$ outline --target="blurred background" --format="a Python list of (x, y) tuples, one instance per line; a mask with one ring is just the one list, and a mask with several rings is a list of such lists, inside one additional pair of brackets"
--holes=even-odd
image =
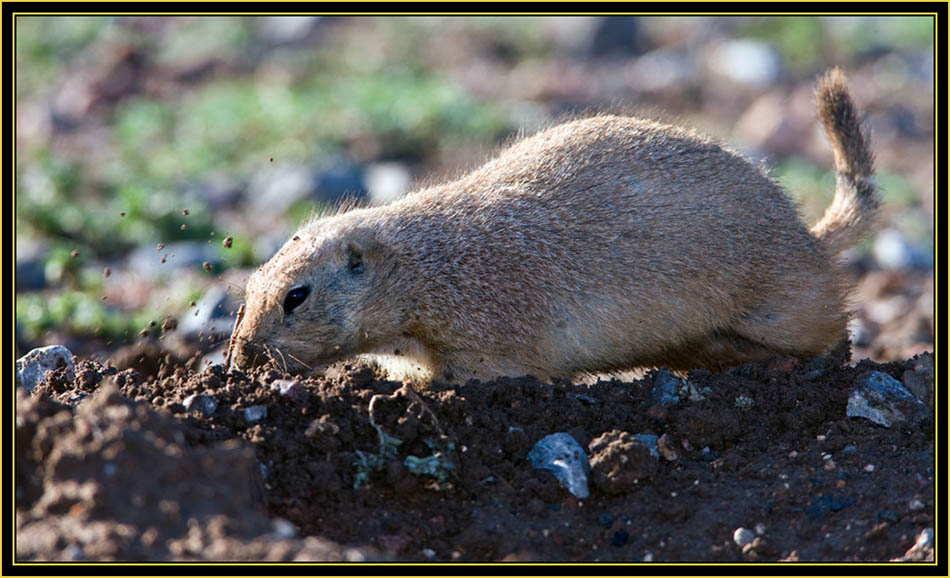
[(834, 64), (843, 67), (871, 127), (884, 203), (879, 231), (845, 256), (859, 281), (851, 330), (856, 359), (898, 360), (933, 347), (934, 38), (931, 17), (16, 17), (16, 357), (37, 346), (60, 342), (77, 354), (100, 356), (143, 339), (209, 349), (229, 335), (246, 275), (275, 252), (306, 216), (348, 193), (381, 204), (404, 194), (416, 180), (446, 178), (482, 163), (502, 143), (569, 117), (607, 110), (655, 117), (705, 131), (767, 167), (798, 203), (809, 224), (821, 215), (834, 193), (831, 153), (815, 117), (811, 94), (816, 76)]

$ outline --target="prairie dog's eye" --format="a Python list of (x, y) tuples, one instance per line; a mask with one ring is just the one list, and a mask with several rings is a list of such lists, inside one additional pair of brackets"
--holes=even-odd
[(287, 293), (283, 304), (283, 308), (285, 315), (289, 315), (292, 311), (306, 300), (310, 293), (310, 289), (309, 286), (300, 286), (292, 289)]

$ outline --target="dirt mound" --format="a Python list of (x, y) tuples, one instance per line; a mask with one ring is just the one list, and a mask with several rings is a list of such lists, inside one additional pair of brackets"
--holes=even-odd
[[(780, 359), (744, 365), (722, 373), (694, 371), (684, 379), (661, 370), (635, 382), (603, 381), (588, 386), (559, 382), (549, 386), (527, 376), (454, 387), (438, 384), (418, 394), (400, 383), (379, 379), (369, 367), (351, 366), (337, 378), (303, 379), (268, 368), (251, 374), (212, 366), (196, 373), (193, 364), (166, 365), (149, 375), (78, 359), (73, 383), (66, 383), (51, 372), (44, 385), (17, 398), (17, 559), (22, 560), (81, 559), (110, 560), (351, 560), (388, 559), (410, 561), (715, 561), (770, 560), (881, 561), (902, 557), (934, 523), (933, 421), (930, 416), (885, 427), (845, 416), (851, 389), (872, 370), (905, 382), (933, 367), (932, 354), (898, 363), (845, 365), (842, 355), (810, 360)], [(532, 468), (527, 457), (537, 441), (554, 432), (567, 432), (588, 454), (590, 466), (590, 497), (577, 499), (548, 472)], [(915, 557), (933, 556), (925, 546)]]

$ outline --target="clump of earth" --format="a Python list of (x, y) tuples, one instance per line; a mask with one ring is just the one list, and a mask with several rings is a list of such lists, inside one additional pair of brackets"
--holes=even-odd
[[(527, 376), (453, 386), (437, 383), (421, 390), (381, 378), (373, 368), (354, 363), (327, 377), (299, 377), (268, 367), (249, 372), (199, 364), (166, 351), (160, 343), (143, 341), (138, 348), (104, 360), (74, 356), (72, 368), (49, 369), (31, 393), (18, 386), (16, 409), (16, 560), (66, 560), (476, 561), (619, 562), (658, 561), (850, 561), (933, 560), (934, 482), (933, 354), (926, 353), (893, 363), (850, 362), (848, 348), (816, 359), (775, 358), (718, 372), (696, 370), (684, 375), (652, 370), (641, 380), (546, 384)], [(529, 455), (540, 440), (558, 432), (576, 441), (587, 495), (568, 488), (552, 471), (534, 468)], [(870, 417), (852, 416), (856, 390), (871, 382), (904, 386), (914, 399)]]

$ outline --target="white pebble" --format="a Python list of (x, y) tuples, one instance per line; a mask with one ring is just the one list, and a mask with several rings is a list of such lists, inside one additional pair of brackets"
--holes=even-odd
[(217, 401), (213, 398), (207, 395), (199, 394), (194, 394), (184, 399), (182, 403), (186, 410), (193, 413), (197, 412), (205, 417), (209, 417), (213, 415), (217, 408)]
[(65, 347), (61, 345), (52, 345), (47, 347), (37, 348), (32, 350), (16, 361), (16, 385), (23, 387), (28, 393), (45, 381), (45, 371), (54, 370), (60, 367), (66, 366), (66, 380), (72, 382), (75, 378), (74, 364), (72, 360), (73, 354)]
[(267, 407), (262, 405), (249, 406), (244, 411), (244, 417), (247, 422), (252, 423), (257, 422), (267, 416)]
[(747, 528), (741, 527), (736, 529), (733, 536), (733, 539), (737, 546), (741, 548), (750, 543), (755, 539), (755, 533)]
[(297, 534), (297, 530), (293, 523), (283, 518), (275, 518), (271, 521), (275, 532), (279, 536), (286, 539), (294, 538)]

